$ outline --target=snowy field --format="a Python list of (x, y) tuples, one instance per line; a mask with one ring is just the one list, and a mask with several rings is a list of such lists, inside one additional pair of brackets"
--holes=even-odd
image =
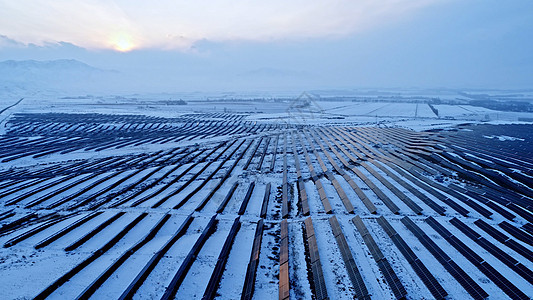
[(206, 100), (207, 96), (183, 98), (188, 104), (179, 106), (180, 97), (167, 95), (99, 96), (49, 95), (2, 98), (0, 102), (0, 251), (0, 298), (101, 299), (239, 299), (403, 299), (529, 299), (533, 297), (533, 143), (533, 124), (519, 120), (533, 118), (533, 114), (496, 111), (467, 105), (435, 105), (438, 114), (426, 103), (330, 101), (311, 101), (308, 106), (289, 99), (234, 100), (232, 95), (220, 100)]

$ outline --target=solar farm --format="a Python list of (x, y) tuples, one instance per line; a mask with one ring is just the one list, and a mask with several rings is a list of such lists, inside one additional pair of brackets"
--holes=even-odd
[[(163, 106), (148, 114), (135, 103), (126, 108), (108, 105), (89, 111), (61, 103), (39, 110), (10, 108), (4, 115), (0, 143), (0, 298), (5, 299), (277, 299), (533, 299), (533, 125), (523, 122), (484, 123), (479, 120), (497, 112), (471, 107), (440, 106), (440, 112), (456, 118), (437, 118), (429, 105), (408, 103), (382, 104), (319, 103), (329, 114), (317, 115), (298, 109), (299, 117), (287, 112), (290, 103), (257, 103), (258, 108), (232, 103), (186, 105), (187, 109)], [(355, 106), (359, 115), (349, 111)]]

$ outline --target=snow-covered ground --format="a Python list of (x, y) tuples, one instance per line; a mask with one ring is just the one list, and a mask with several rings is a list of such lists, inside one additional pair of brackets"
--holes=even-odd
[[(287, 205), (290, 300), (317, 297), (315, 278), (322, 275), (330, 299), (352, 299), (357, 296), (328, 218), (336, 216), (354, 262), (372, 299), (394, 299), (394, 291), (365, 241), (367, 236), (355, 227), (352, 218), (358, 214), (411, 300), (433, 298), (430, 291), (376, 219), (383, 215), (452, 299), (466, 299), (471, 296), (399, 219), (409, 217), (493, 299), (508, 297), (497, 284), (460, 253), (425, 221), (430, 215), (529, 297), (533, 297), (531, 282), (452, 225), (449, 220), (457, 218), (532, 272), (532, 260), (483, 231), (474, 221), (482, 219), (527, 251), (533, 251), (532, 244), (506, 233), (499, 225), (504, 220), (531, 239), (531, 234), (519, 227), (532, 221), (530, 212), (516, 197), (531, 202), (531, 158), (526, 155), (530, 149), (533, 124), (519, 120), (533, 118), (533, 113), (501, 112), (468, 105), (436, 105), (438, 116), (426, 102), (373, 102), (314, 100), (305, 108), (290, 98), (273, 99), (251, 95), (245, 100), (201, 94), (154, 94), (121, 96), (50, 94), (35, 95), (3, 93), (0, 102), (0, 123), (0, 245), (1, 299), (33, 298), (50, 286), (50, 299), (74, 298), (89, 290), (94, 299), (116, 299), (129, 288), (136, 277), (141, 278), (134, 299), (160, 298), (172, 282), (178, 282), (173, 295), (179, 299), (200, 299), (205, 293), (227, 239), (230, 247), (215, 286), (217, 299), (238, 299), (248, 283), (254, 299), (276, 299), (281, 278), (280, 261), (284, 256), (280, 243), (283, 206)], [(311, 217), (322, 273), (315, 269), (304, 223), (305, 218)], [(480, 199), (448, 187), (453, 185), (473, 190), (482, 187), (489, 191)], [(506, 207), (498, 198), (503, 182), (510, 185), (503, 188), (519, 210)], [(462, 166), (461, 156), (450, 147), (458, 140), (471, 164)], [(360, 191), (377, 209), (372, 214), (359, 195)], [(345, 193), (355, 212), (349, 212), (339, 195)], [(413, 201), (423, 210), (419, 215), (410, 208), (406, 199)], [(261, 241), (255, 236), (258, 222), (264, 222)], [(230, 231), (237, 217), (241, 226), (232, 238)], [(488, 173), (475, 169), (484, 160), (499, 165), (482, 166)], [(297, 180), (302, 180), (307, 198), (302, 200)], [(438, 162), (435, 157), (443, 149), (451, 154)], [(283, 171), (287, 176), (287, 195), (283, 196)], [(271, 187), (268, 203), (263, 202), (268, 183)], [(246, 195), (251, 183), (256, 184), (246, 204)], [(302, 201), (307, 201), (309, 216), (303, 213)], [(325, 176), (319, 163), (323, 162), (331, 177)], [(159, 228), (155, 227), (166, 214), (171, 215)], [(214, 215), (217, 221), (210, 231), (206, 231)], [(437, 212), (431, 202), (445, 209), (443, 213)], [(474, 182), (477, 177), (490, 178), (487, 182)], [(519, 131), (504, 133), (501, 128), (513, 128)], [(176, 105), (178, 99), (186, 99), (187, 105)], [(453, 203), (469, 211), (463, 215)], [(492, 214), (488, 219), (476, 207)], [(333, 214), (325, 213), (328, 201)], [(294, 148), (300, 169), (297, 173)], [(500, 155), (513, 152), (505, 159)]]

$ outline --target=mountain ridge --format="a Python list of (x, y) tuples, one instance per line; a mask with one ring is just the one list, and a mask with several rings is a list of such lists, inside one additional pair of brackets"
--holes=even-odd
[(108, 72), (116, 72), (118, 71), (100, 69), (75, 59), (57, 59), (55, 60), (10, 60), (0, 61), (0, 70), (3, 68), (14, 68), (30, 70), (38, 70), (36, 69), (44, 70), (55, 69), (70, 70), (74, 69), (80, 70)]
[(119, 71), (100, 69), (75, 59), (58, 59), (56, 60), (8, 60), (0, 62), (0, 75), (1, 87), (7, 90), (14, 87), (25, 90), (54, 91), (84, 91), (102, 87), (108, 87), (111, 83), (116, 81)]

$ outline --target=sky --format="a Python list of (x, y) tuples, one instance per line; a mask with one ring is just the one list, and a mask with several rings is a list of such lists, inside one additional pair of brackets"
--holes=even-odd
[(533, 88), (533, 0), (498, 1), (494, 0), (295, 0), (291, 1), (221, 0), (174, 1), (170, 0), (149, 1), (129, 0), (102, 1), (90, 0), (0, 0), (0, 60), (37, 60), (76, 59), (98, 68), (117, 71), (136, 88), (172, 90), (266, 90), (347, 89), (363, 87), (478, 88)]

